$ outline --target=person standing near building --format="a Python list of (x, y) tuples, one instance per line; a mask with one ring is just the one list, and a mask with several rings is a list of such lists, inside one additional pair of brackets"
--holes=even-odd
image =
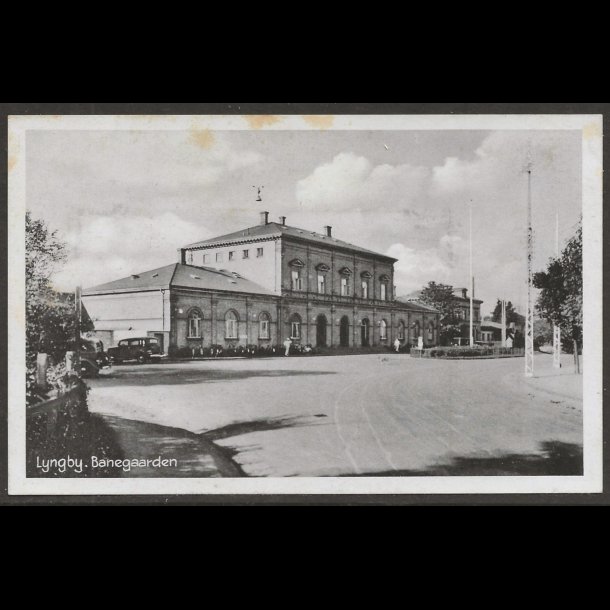
[(400, 341), (397, 337), (394, 342), (394, 347), (396, 352), (398, 353), (400, 348)]
[(283, 344), (285, 348), (285, 356), (287, 356), (289, 355), (289, 351), (292, 344), (292, 342), (290, 338), (287, 338), (284, 342)]

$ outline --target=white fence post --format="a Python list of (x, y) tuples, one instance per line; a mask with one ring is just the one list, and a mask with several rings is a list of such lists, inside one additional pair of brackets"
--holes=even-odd
[(44, 353), (37, 353), (36, 370), (36, 383), (38, 387), (42, 388), (46, 388), (47, 384), (46, 376), (48, 367), (48, 355)]

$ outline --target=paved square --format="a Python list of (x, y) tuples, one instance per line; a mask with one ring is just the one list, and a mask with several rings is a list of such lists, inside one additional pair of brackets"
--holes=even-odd
[[(189, 431), (211, 440), (247, 476), (325, 476), (379, 474), (444, 474), (443, 467), (466, 460), (480, 459), (499, 464), (520, 458), (546, 457), (553, 447), (578, 453), (582, 446), (582, 376), (572, 374), (571, 357), (565, 355), (561, 376), (552, 367), (552, 356), (540, 354), (535, 359), (537, 378), (528, 380), (523, 377), (523, 358), (459, 361), (416, 359), (404, 354), (201, 361), (172, 364), (129, 365), (113, 367), (111, 374), (91, 381), (90, 410), (107, 415)], [(493, 468), (485, 474), (503, 473), (503, 467)]]

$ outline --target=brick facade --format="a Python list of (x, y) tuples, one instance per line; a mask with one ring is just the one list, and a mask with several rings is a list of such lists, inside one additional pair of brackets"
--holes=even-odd
[[(438, 344), (439, 314), (428, 308), (395, 300), (393, 258), (366, 250), (334, 238), (329, 227), (324, 235), (268, 222), (266, 212), (262, 225), (182, 248), (180, 263), (86, 290), (82, 301), (97, 310), (96, 326), (107, 334), (119, 329), (162, 338), (165, 351), (186, 348), (196, 349), (219, 345), (224, 347), (254, 345), (262, 347), (281, 344), (288, 336), (301, 345), (332, 347), (392, 346), (397, 336), (402, 344), (417, 344), (417, 336), (423, 336), (425, 346)], [(140, 303), (149, 305), (146, 313), (138, 311)], [(146, 292), (151, 295), (147, 300), (138, 296)]]

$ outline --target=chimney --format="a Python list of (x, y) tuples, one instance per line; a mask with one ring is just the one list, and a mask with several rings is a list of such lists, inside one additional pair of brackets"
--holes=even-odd
[(468, 298), (467, 295), (467, 288), (463, 288), (462, 291), (462, 296), (464, 299)]
[(180, 248), (180, 261), (182, 265), (185, 265), (186, 263), (186, 251), (183, 247), (181, 250)]
[(267, 211), (263, 211), (261, 212), (260, 213), (260, 223), (261, 225), (265, 225), (268, 224), (268, 216), (269, 212)]
[(332, 226), (328, 226), (328, 225), (324, 227), (326, 235), (326, 236), (331, 237), (332, 235)]
[(286, 216), (281, 216), (279, 217), (280, 223), (283, 226), (287, 225), (286, 224)]

